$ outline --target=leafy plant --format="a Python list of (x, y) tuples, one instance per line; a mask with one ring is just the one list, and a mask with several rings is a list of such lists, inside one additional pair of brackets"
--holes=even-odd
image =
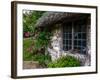
[(32, 34), (34, 32), (35, 28), (34, 26), (37, 21), (42, 15), (44, 12), (45, 11), (36, 11), (28, 10), (24, 10), (23, 13), (23, 32), (30, 32)]
[(37, 36), (34, 40), (34, 52), (38, 51), (37, 52), (37, 54), (40, 53), (45, 54), (46, 53), (47, 47), (49, 44), (52, 34), (52, 33), (45, 28), (43, 31), (38, 31), (38, 34), (36, 34)]
[(33, 56), (33, 60), (36, 61), (38, 61), (41, 66), (43, 67), (47, 67), (47, 65), (51, 60), (51, 56), (48, 54), (42, 55), (44, 54), (37, 54)]
[(80, 66), (80, 61), (75, 58), (71, 56), (64, 56), (54, 61), (49, 63), (48, 66), (50, 68), (65, 67), (75, 67)]
[(39, 47), (47, 47), (50, 39), (50, 37), (52, 34), (51, 33), (46, 31), (42, 31), (42, 33), (41, 31), (36, 39), (37, 41), (36, 42), (36, 46)]

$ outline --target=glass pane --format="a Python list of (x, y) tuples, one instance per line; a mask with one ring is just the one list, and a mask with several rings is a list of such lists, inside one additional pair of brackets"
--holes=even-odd
[(71, 50), (71, 46), (67, 47), (70, 49), (68, 50)]
[(68, 51), (68, 46), (66, 46), (66, 51)]
[(66, 40), (66, 45), (68, 45), (68, 40)]
[(69, 39), (72, 39), (72, 35), (73, 34), (69, 33)]
[(74, 46), (78, 45), (77, 44), (77, 40), (74, 40)]
[(86, 41), (82, 41), (82, 46), (86, 47), (84, 46), (86, 46)]
[(73, 41), (69, 40), (68, 44), (71, 45), (71, 42)]
[(65, 39), (68, 39), (68, 34), (66, 34), (65, 37)]
[(81, 46), (81, 41), (79, 39), (78, 44), (78, 46)]
[(65, 44), (65, 40), (63, 40), (63, 46)]
[(81, 33), (78, 33), (78, 39), (81, 39)]
[(83, 33), (82, 35), (82, 39), (86, 39), (86, 33)]
[(78, 37), (78, 33), (74, 33), (74, 38), (77, 39)]

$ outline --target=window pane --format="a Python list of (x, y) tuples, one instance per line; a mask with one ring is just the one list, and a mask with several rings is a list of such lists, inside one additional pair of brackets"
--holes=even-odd
[(74, 40), (74, 46), (78, 45), (77, 44), (77, 40)]
[(74, 33), (74, 38), (77, 39), (78, 37), (78, 33)]
[(78, 33), (78, 39), (81, 39), (81, 33)]
[(86, 41), (82, 41), (82, 46), (86, 47), (84, 46), (86, 46)]
[(83, 33), (82, 35), (82, 39), (86, 39), (86, 33)]
[(71, 46), (68, 46), (68, 49), (71, 50)]
[(66, 45), (68, 45), (68, 40), (66, 40)]
[(73, 41), (69, 40), (68, 44), (71, 45), (71, 42)]
[(72, 39), (72, 35), (73, 34), (69, 33), (69, 39)]
[(66, 34), (65, 37), (65, 39), (68, 39), (68, 34)]
[(65, 40), (63, 40), (63, 45), (65, 45)]
[(78, 44), (78, 46), (81, 46), (81, 41), (79, 39)]
[(64, 51), (68, 51), (68, 46), (64, 47), (67, 49)]

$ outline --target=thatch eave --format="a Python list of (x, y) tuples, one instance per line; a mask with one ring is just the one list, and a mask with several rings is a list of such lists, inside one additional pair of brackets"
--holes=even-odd
[[(46, 12), (42, 15), (44, 16), (42, 16), (38, 19), (36, 25), (35, 23), (35, 27), (39, 28), (40, 27), (45, 27), (50, 26), (57, 23), (66, 21), (67, 20), (72, 20), (76, 18), (76, 19), (80, 17), (81, 15), (81, 18), (84, 14), (73, 13), (61, 12)], [(85, 16), (86, 16), (86, 15), (85, 14)]]

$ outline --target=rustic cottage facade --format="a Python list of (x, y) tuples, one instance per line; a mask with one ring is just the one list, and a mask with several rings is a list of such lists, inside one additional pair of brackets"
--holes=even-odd
[(59, 12), (45, 12), (42, 17), (40, 17), (35, 26), (39, 28), (43, 28), (42, 29), (46, 27), (52, 31), (53, 33), (53, 37), (52, 35), (50, 46), (48, 46), (48, 51), (51, 56), (52, 60), (55, 61), (53, 60), (57, 59), (62, 56), (67, 55), (73, 56), (80, 60), (81, 61), (81, 65), (86, 65), (86, 66), (91, 64), (90, 55), (91, 57), (91, 45), (90, 41), (91, 43), (90, 37), (91, 31), (90, 18), (90, 14), (76, 13)]

